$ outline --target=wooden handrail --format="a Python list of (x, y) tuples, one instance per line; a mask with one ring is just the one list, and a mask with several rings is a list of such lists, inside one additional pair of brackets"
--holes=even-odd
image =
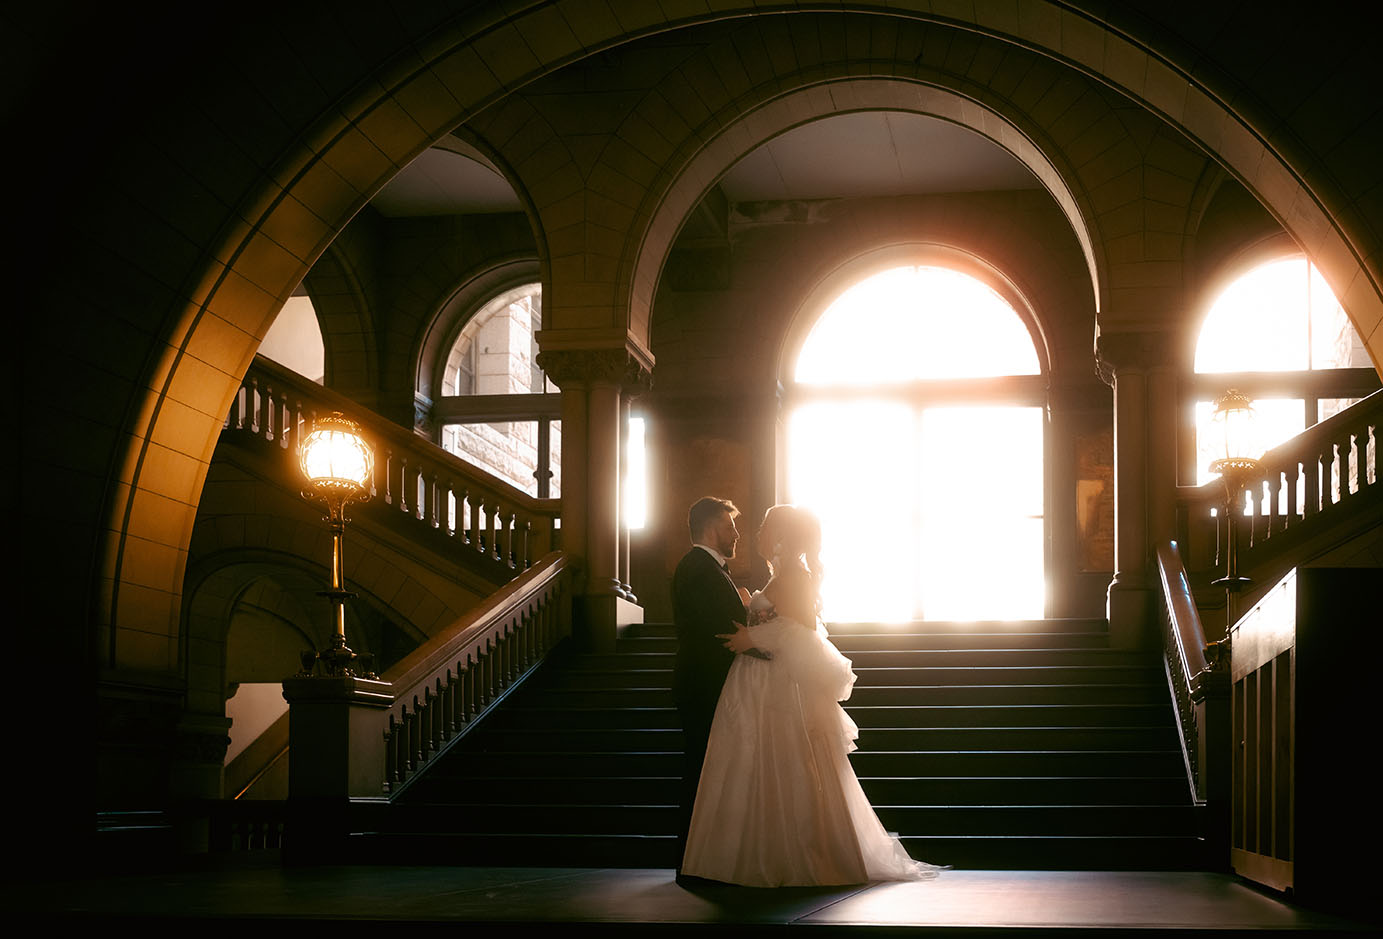
[(506, 585), (456, 620), (448, 629), (421, 645), (386, 671), (381, 677), (392, 685), (396, 698), (418, 694), (421, 687), (429, 685), (449, 667), (475, 649), (490, 633), (495, 622), (514, 616), (568, 570), (567, 557), (555, 551), (544, 558), (527, 572)]
[(1203, 804), (1222, 803), (1227, 779), (1226, 716), (1228, 684), (1227, 675), (1228, 655), (1218, 655), (1219, 646), (1209, 648), (1176, 541), (1157, 544), (1156, 560), (1161, 588), (1156, 594), (1163, 630), (1164, 661), (1178, 723), (1189, 787), (1195, 801)]
[(421, 768), (455, 744), (475, 723), (533, 671), (558, 642), (570, 635), (570, 570), (566, 556), (554, 551), (395, 665), (382, 678), (391, 685), (394, 701), (389, 713), (385, 741), (384, 789), (393, 799), (413, 781)]
[(1212, 667), (1206, 655), (1207, 642), (1177, 542), (1169, 541), (1157, 545), (1156, 556), (1163, 597), (1171, 627), (1170, 634), (1175, 649), (1167, 649), (1177, 654), (1182, 673), (1186, 679), (1188, 692), (1198, 693), (1200, 675)]

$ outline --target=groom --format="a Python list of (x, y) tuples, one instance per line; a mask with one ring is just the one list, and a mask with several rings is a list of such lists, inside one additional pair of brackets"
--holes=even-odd
[(748, 622), (743, 595), (730, 578), (727, 562), (734, 554), (739, 535), (734, 520), (739, 510), (728, 500), (706, 497), (690, 506), (688, 523), (693, 546), (677, 565), (672, 582), (673, 611), (678, 643), (674, 669), (674, 693), (683, 729), (685, 756), (681, 794), (677, 869), (679, 874), (695, 796), (718, 698), (734, 657), (722, 638)]

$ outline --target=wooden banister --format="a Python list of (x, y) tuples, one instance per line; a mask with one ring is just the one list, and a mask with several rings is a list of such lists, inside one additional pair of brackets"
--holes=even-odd
[(398, 795), (426, 764), (451, 747), (486, 712), (522, 681), (557, 643), (570, 634), (570, 579), (567, 558), (555, 551), (460, 618), (448, 629), (409, 654), (381, 676), (390, 686), (395, 700), (387, 719), (384, 787), (391, 798)]
[(1189, 785), (1196, 801), (1203, 803), (1217, 802), (1217, 809), (1223, 808), (1223, 794), (1227, 785), (1228, 751), (1222, 744), (1227, 738), (1228, 681), (1227, 676), (1228, 656), (1219, 654), (1219, 647), (1208, 647), (1187, 574), (1176, 542), (1169, 541), (1157, 545), (1156, 557), (1160, 586), (1157, 596), (1163, 631), (1164, 661), (1177, 715)]

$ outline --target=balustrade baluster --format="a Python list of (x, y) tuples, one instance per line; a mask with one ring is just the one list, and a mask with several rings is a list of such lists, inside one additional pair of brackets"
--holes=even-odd
[(434, 752), (440, 750), (442, 744), (447, 738), (447, 732), (446, 727), (447, 719), (443, 684), (440, 676), (435, 680), (433, 694), (435, 714), (432, 724), (432, 747)]
[(480, 521), (482, 514), (484, 502), (483, 498), (478, 498), (473, 494), (468, 494), (468, 542), (474, 550), (484, 552), (484, 539)]
[(536, 660), (537, 652), (534, 639), (532, 608), (525, 608), (521, 616), (520, 625), (520, 635), (522, 639), (523, 659), (523, 665), (525, 669)]
[(412, 702), (413, 708), (409, 722), (409, 771), (416, 771), (421, 765), (423, 760), (422, 747), (422, 718), (421, 705), (416, 695)]
[(1369, 425), (1367, 429), (1368, 438), (1367, 455), (1367, 478), (1369, 485), (1376, 485), (1378, 481), (1377, 468), (1377, 425)]
[(1321, 454), (1313, 453), (1305, 462), (1303, 466), (1304, 489), (1303, 518), (1311, 518), (1320, 512), (1321, 487), (1321, 474), (1320, 470)]
[(506, 511), (501, 521), (502, 539), (502, 549), (500, 559), (509, 567), (519, 569), (514, 551), (514, 531), (516, 524), (516, 514), (512, 511)]
[(1271, 523), (1269, 527), (1269, 538), (1274, 533), (1283, 531), (1287, 526), (1285, 480), (1285, 473), (1279, 470), (1273, 473), (1270, 480), (1270, 513)]
[(1358, 494), (1361, 489), (1359, 480), (1361, 466), (1359, 441), (1359, 435), (1351, 432), (1348, 436), (1347, 451), (1347, 459), (1343, 462), (1347, 463), (1348, 469), (1342, 482), (1342, 501), (1345, 501), (1346, 494), (1351, 497)]
[(484, 663), (484, 680), (483, 689), (484, 697), (483, 704), (487, 707), (497, 694), (495, 644), (493, 637), (488, 637), (485, 642)]
[(473, 656), (468, 651), (467, 658), (468, 665), (467, 672), (467, 718), (468, 722), (474, 719), (479, 713), (481, 706), (481, 684), (483, 677), (483, 669), (481, 665), (481, 654), (478, 647)]
[(394, 504), (394, 495), (393, 482), (395, 461), (393, 451), (386, 446), (382, 446), (377, 453), (376, 466), (378, 471), (382, 476), (383, 484), (379, 494), (382, 503), (389, 505)]
[(271, 422), (271, 401), (273, 393), (272, 386), (266, 384), (261, 391), (258, 402), (257, 435), (266, 440), (272, 439)]
[(1323, 510), (1341, 501), (1340, 489), (1341, 471), (1340, 451), (1337, 443), (1330, 443), (1329, 448), (1330, 475), (1326, 497), (1323, 501)]
[(249, 415), (248, 429), (257, 436), (260, 431), (260, 404), (261, 398), (259, 390), (259, 382), (257, 377), (251, 377), (247, 394), (247, 408)]
[(425, 480), (420, 475), (420, 484), (423, 488), (423, 520), (430, 527), (439, 528), (440, 520), (437, 504), (437, 473), (433, 471), (426, 474)]
[(1301, 516), (1301, 491), (1303, 478), (1300, 462), (1293, 462), (1285, 474), (1286, 481), (1287, 511), (1284, 521), (1285, 525), (1289, 527)]
[(389, 713), (385, 735), (385, 768), (386, 788), (390, 788), (399, 781), (397, 761), (397, 724), (394, 713)]

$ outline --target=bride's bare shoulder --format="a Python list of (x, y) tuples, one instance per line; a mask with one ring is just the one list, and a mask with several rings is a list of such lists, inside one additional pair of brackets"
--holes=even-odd
[(816, 603), (816, 586), (810, 574), (799, 565), (785, 565), (776, 571), (763, 590), (779, 612), (805, 624), (814, 623)]

